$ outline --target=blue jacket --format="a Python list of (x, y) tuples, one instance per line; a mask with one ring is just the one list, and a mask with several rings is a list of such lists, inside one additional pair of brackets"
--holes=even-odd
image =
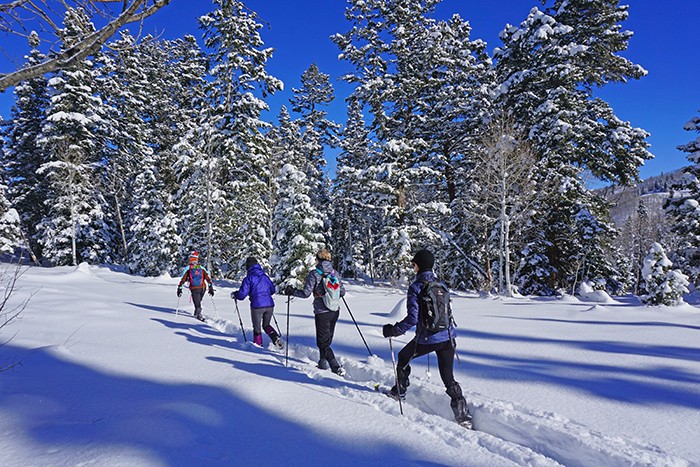
[(319, 268), (324, 274), (329, 274), (333, 273), (338, 279), (340, 283), (340, 296), (345, 296), (345, 288), (340, 278), (335, 272), (330, 261), (323, 260), (318, 263), (316, 268), (310, 271), (306, 278), (305, 284), (303, 289), (294, 291), (294, 296), (302, 298), (307, 298), (313, 294), (314, 296), (313, 307), (314, 315), (331, 311), (325, 305), (322, 297), (324, 293), (322, 282), (321, 283), (322, 274), (318, 272)]
[(407, 316), (401, 321), (394, 324), (395, 332), (399, 335), (404, 334), (414, 326), (416, 326), (416, 339), (419, 344), (434, 344), (444, 342), (450, 340), (450, 336), (454, 339), (456, 335), (454, 327), (451, 324), (449, 329), (435, 333), (431, 333), (425, 330), (418, 319), (418, 296), (425, 282), (437, 280), (433, 271), (423, 271), (418, 273), (415, 280), (409, 287), (407, 294)]
[(260, 264), (253, 264), (247, 271), (247, 275), (243, 280), (239, 289), (233, 294), (237, 300), (244, 300), (248, 295), (250, 298), (251, 308), (257, 308), (274, 307), (274, 301), (272, 297), (275, 292), (275, 287), (272, 281), (263, 270)]

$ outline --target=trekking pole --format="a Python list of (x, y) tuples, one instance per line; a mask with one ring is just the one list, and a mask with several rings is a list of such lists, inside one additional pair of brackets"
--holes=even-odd
[(401, 389), (399, 383), (397, 367), (394, 355), (393, 346), (391, 337), (389, 337), (389, 342), (392, 360), (392, 364), (394, 368), (395, 377), (395, 381), (397, 392), (398, 397), (397, 397), (399, 404), (400, 412), (403, 417), (403, 411), (401, 397)]
[(177, 304), (176, 307), (175, 316), (177, 317), (179, 313), (179, 308), (180, 298), (182, 297), (178, 296)]
[(286, 336), (285, 357), (285, 367), (289, 366), (288, 365), (289, 347), (289, 324), (290, 306), (291, 296), (292, 295), (288, 296), (287, 305), (287, 311), (286, 332)]
[(210, 297), (212, 301), (213, 307), (215, 311), (217, 318), (220, 319), (220, 314), (219, 316), (218, 311), (214, 301), (213, 296), (210, 295)]
[(373, 356), (373, 355), (367, 344), (367, 343), (355, 319), (344, 297), (341, 297), (353, 321), (363, 341), (365, 346), (368, 350), (369, 356)]
[(238, 316), (241, 329), (241, 330), (243, 334), (244, 340), (247, 344), (247, 340), (246, 336), (241, 317), (237, 303), (237, 300), (234, 299), (235, 306), (236, 312)]
[(452, 347), (455, 353), (455, 356), (459, 365), (461, 362), (457, 351), (456, 344), (456, 339), (453, 339), (451, 335), (451, 328), (452, 327), (448, 326), (448, 334), (450, 341)]
[(276, 326), (278, 335), (281, 336), (281, 332), (279, 326), (279, 325), (274, 314), (274, 312), (272, 315), (275, 325)]

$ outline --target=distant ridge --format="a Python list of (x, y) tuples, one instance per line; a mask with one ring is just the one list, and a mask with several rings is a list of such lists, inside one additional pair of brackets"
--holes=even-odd
[(669, 195), (671, 188), (683, 175), (683, 168), (651, 177), (634, 186), (609, 186), (593, 190), (598, 194), (602, 196), (612, 203), (610, 215), (612, 220), (617, 226), (621, 226), (636, 212), (639, 202), (639, 198), (644, 198), (644, 203), (650, 214), (662, 214), (664, 201)]

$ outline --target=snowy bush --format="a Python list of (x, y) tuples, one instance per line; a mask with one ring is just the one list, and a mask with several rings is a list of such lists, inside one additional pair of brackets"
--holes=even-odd
[(663, 305), (674, 306), (679, 305), (682, 301), (682, 295), (687, 292), (688, 280), (687, 276), (677, 269), (672, 269), (672, 263), (666, 256), (665, 252), (662, 246), (655, 242), (651, 247), (648, 254), (643, 262), (642, 275), (645, 286), (644, 286), (646, 293), (640, 296), (641, 301), (648, 306)]

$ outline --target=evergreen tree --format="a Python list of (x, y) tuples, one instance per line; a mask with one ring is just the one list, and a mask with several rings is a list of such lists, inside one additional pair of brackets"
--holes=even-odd
[(277, 146), (285, 148), (284, 158), (286, 162), (279, 170), (275, 184), (278, 188), (277, 198), (272, 218), (273, 244), (273, 253), (270, 263), (275, 274), (273, 280), (282, 286), (291, 285), (301, 288), (307, 274), (315, 266), (315, 253), (326, 244), (323, 235), (323, 220), (311, 203), (309, 183), (304, 169), (307, 161), (303, 150), (304, 146), (299, 126), (301, 122), (292, 120), (284, 106), (280, 112)]
[[(109, 262), (111, 258), (106, 248), (110, 241), (110, 235), (106, 224), (103, 208), (105, 203), (98, 188), (100, 165), (98, 158), (102, 151), (101, 143), (105, 140), (100, 136), (105, 112), (100, 98), (95, 95), (94, 67), (92, 61), (85, 61), (75, 67), (63, 70), (50, 80), (51, 100), (39, 143), (48, 160), (38, 169), (38, 174), (45, 177), (49, 188), (45, 204), (49, 212), (38, 225), (38, 233), (43, 250), (44, 257), (54, 265), (77, 264), (82, 261), (97, 262)], [(62, 49), (69, 49), (75, 41), (95, 31), (82, 9), (69, 9), (64, 20), (65, 28), (61, 31)]]
[(333, 214), (333, 243), (336, 248), (337, 269), (346, 277), (374, 277), (373, 247), (374, 232), (378, 232), (382, 217), (380, 211), (373, 205), (372, 192), (365, 189), (373, 182), (364, 167), (371, 165), (376, 151), (372, 148), (360, 103), (352, 98), (348, 107), (348, 117), (340, 142), (341, 152), (338, 158), (337, 170), (333, 188), (333, 204), (335, 208)]
[[(299, 123), (306, 162), (304, 169), (306, 173), (310, 190), (309, 195), (315, 208), (320, 211), (329, 205), (330, 199), (329, 189), (330, 183), (325, 172), (326, 162), (324, 155), (325, 148), (334, 148), (338, 146), (338, 133), (341, 125), (327, 119), (327, 112), (322, 109), (334, 100), (334, 92), (329, 80), (329, 75), (320, 72), (317, 65), (313, 64), (301, 74), (301, 88), (293, 89), (294, 95), (290, 100), (292, 111), (301, 114)], [(330, 226), (325, 226), (326, 235)]]
[[(589, 241), (579, 236), (592, 229), (575, 227), (583, 218), (575, 218), (580, 212), (587, 212), (594, 217), (601, 244), (610, 244), (615, 231), (605, 219), (607, 209), (584, 189), (580, 173), (585, 168), (598, 178), (625, 184), (637, 179), (639, 166), (652, 155), (647, 151), (646, 133), (618, 119), (606, 102), (594, 97), (594, 89), (611, 82), (622, 82), (643, 76), (646, 71), (616, 54), (626, 49), (631, 32), (622, 31), (619, 23), (627, 19), (627, 7), (618, 5), (616, 0), (558, 0), (544, 12), (534, 7), (520, 27), (509, 26), (500, 34), (504, 44), (495, 54), (499, 86), (496, 96), (497, 107), (511, 111), (518, 116), (517, 124), (527, 133), (539, 158), (538, 190), (551, 189), (544, 198), (547, 202), (535, 207), (538, 213), (529, 230), (532, 234), (523, 253), (520, 283), (533, 293), (550, 293), (559, 288), (569, 289), (574, 286), (581, 264), (580, 247)], [(596, 271), (609, 269), (610, 262), (597, 254), (586, 258), (603, 261), (597, 265), (588, 264)]]
[(640, 297), (643, 303), (650, 306), (663, 305), (672, 306), (676, 306), (682, 303), (682, 295), (688, 292), (688, 282), (687, 277), (678, 269), (672, 269), (673, 265), (667, 257), (663, 248), (659, 243), (653, 243), (646, 258), (644, 260), (642, 271), (642, 276), (644, 280), (644, 289), (645, 293)]
[(120, 263), (127, 263), (129, 259), (128, 244), (130, 240), (131, 215), (134, 208), (134, 182), (138, 174), (142, 173), (143, 162), (150, 159), (153, 152), (148, 143), (150, 138), (146, 122), (146, 109), (151, 103), (150, 85), (145, 72), (149, 65), (150, 57), (143, 57), (136, 45), (136, 39), (126, 30), (120, 33), (120, 38), (109, 44), (110, 55), (101, 56), (101, 76), (98, 82), (100, 95), (110, 111), (104, 117), (107, 136), (109, 143), (103, 146), (105, 163), (103, 180), (105, 197), (110, 201), (106, 210), (116, 235), (113, 248)]
[[(374, 179), (371, 187), (377, 208), (384, 212), (383, 226), (375, 243), (380, 275), (403, 281), (410, 272), (409, 264), (412, 251), (419, 247), (435, 247), (441, 244), (441, 224), (437, 222), (449, 212), (444, 167), (439, 163), (440, 157), (449, 165), (450, 158), (459, 153), (459, 146), (442, 140), (433, 144), (427, 136), (436, 134), (441, 123), (458, 121), (457, 115), (465, 110), (461, 105), (474, 95), (462, 96), (466, 84), (455, 77), (472, 65), (463, 59), (472, 51), (448, 46), (461, 43), (460, 47), (469, 47), (455, 37), (464, 40), (469, 27), (441, 27), (430, 17), (439, 0), (414, 0), (399, 3), (376, 0), (364, 1), (352, 0), (345, 16), (353, 23), (353, 29), (344, 35), (337, 34), (333, 39), (341, 50), (341, 57), (354, 65), (355, 73), (344, 78), (358, 85), (352, 95), (371, 113), (370, 129), (378, 144), (377, 154), (366, 173)], [(449, 110), (447, 117), (440, 121), (437, 116)], [(446, 96), (450, 96), (458, 100), (450, 103)], [(459, 141), (459, 136), (452, 135), (453, 141)], [(442, 89), (444, 94), (435, 94)], [(448, 158), (444, 157), (446, 147)]]
[[(37, 174), (38, 170), (47, 160), (38, 142), (45, 120), (45, 113), (48, 103), (47, 80), (42, 76), (21, 83), (14, 88), (15, 103), (11, 111), (11, 122), (3, 133), (7, 138), (2, 159), (5, 170), (5, 179), (8, 184), (7, 196), (18, 212), (31, 250), (40, 255), (39, 244), (36, 227), (49, 211), (45, 202), (47, 195), (47, 185), (45, 179)], [(37, 32), (31, 32), (29, 38), (30, 52), (25, 66), (32, 66), (43, 61), (46, 57), (39, 49), (40, 42)]]
[[(204, 184), (198, 187), (194, 180), (187, 180), (186, 185), (205, 191), (204, 203), (182, 205), (193, 216), (205, 217), (207, 226), (201, 240), (210, 270), (218, 271), (223, 263), (250, 255), (269, 257), (271, 245), (269, 237), (270, 228), (269, 183), (266, 169), (269, 165), (270, 149), (262, 131), (270, 126), (260, 118), (261, 111), (268, 109), (267, 104), (261, 99), (282, 88), (282, 83), (267, 73), (265, 67), (273, 49), (265, 48), (258, 32), (261, 27), (255, 14), (251, 12), (239, 1), (213, 0), (218, 9), (199, 19), (206, 47), (210, 49), (211, 77), (207, 91), (208, 106), (201, 111), (199, 117), (199, 130), (189, 144), (193, 150), (201, 155), (202, 166), (190, 172), (203, 176)], [(256, 89), (262, 97), (254, 95)]]
[[(674, 259), (696, 288), (700, 283), (700, 136), (686, 144), (677, 148), (686, 153), (691, 165), (683, 169), (683, 177), (672, 186), (671, 195), (665, 202), (665, 210), (673, 219), (672, 231), (678, 239), (679, 243), (674, 253)], [(685, 130), (700, 133), (700, 117), (695, 116), (683, 126)]]
[(133, 241), (130, 249), (131, 267), (146, 274), (157, 273), (167, 270), (174, 274), (179, 273), (182, 262), (192, 249), (199, 249), (201, 245), (195, 243), (194, 248), (186, 249), (189, 245), (183, 245), (181, 234), (188, 235), (183, 229), (182, 214), (188, 212), (179, 206), (176, 195), (180, 189), (178, 166), (180, 154), (176, 147), (177, 143), (185, 140), (188, 133), (196, 134), (199, 113), (205, 102), (205, 80), (207, 61), (193, 36), (186, 36), (182, 39), (161, 42), (150, 40), (142, 41), (138, 52), (144, 57), (143, 64), (148, 83), (150, 97), (145, 116), (153, 157), (148, 160), (142, 177), (137, 177), (135, 190), (138, 203), (135, 208), (131, 230), (134, 239), (150, 239), (150, 241)]
[[(0, 254), (10, 254), (14, 253), (15, 249), (23, 244), (20, 229), (20, 220), (19, 215), (16, 210), (12, 208), (6, 197), (6, 192), (7, 188), (3, 181), (5, 177), (4, 171), (0, 166)], [(3, 146), (0, 144), (0, 151)]]

